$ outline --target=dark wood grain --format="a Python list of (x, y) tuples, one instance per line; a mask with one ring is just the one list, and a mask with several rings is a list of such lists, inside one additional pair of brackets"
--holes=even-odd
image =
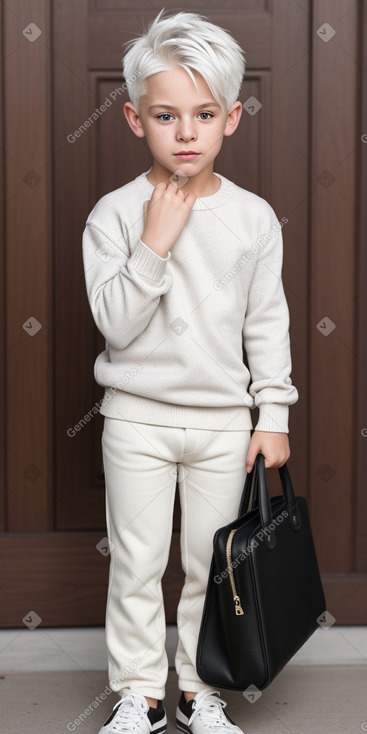
[[(23, 627), (22, 617), (32, 608), (42, 617), (43, 626), (104, 624), (109, 562), (94, 547), (105, 534), (105, 494), (101, 446), (103, 416), (94, 416), (72, 437), (66, 432), (85, 418), (103, 396), (103, 389), (94, 382), (93, 364), (105, 341), (93, 323), (85, 289), (81, 241), (87, 215), (102, 195), (130, 181), (152, 165), (147, 145), (132, 134), (122, 112), (127, 93), (117, 96), (115, 102), (72, 144), (67, 139), (123, 81), (121, 73), (122, 44), (139, 32), (159, 11), (144, 3), (130, 4), (122, 0), (65, 2), (8, 0), (2, 7), (3, 112), (0, 127), (3, 142), (0, 181), (3, 215), (0, 245), (4, 280), (0, 307), (2, 418), (0, 425), (1, 476), (0, 491), (0, 627)], [(224, 139), (214, 170), (270, 201), (278, 218), (289, 219), (283, 230), (284, 249), (283, 280), (291, 317), (292, 378), (301, 398), (290, 410), (290, 470), (296, 493), (307, 498), (328, 608), (339, 624), (366, 624), (367, 536), (366, 462), (367, 394), (365, 319), (367, 284), (366, 237), (367, 145), (360, 136), (367, 133), (366, 54), (366, 2), (346, 4), (343, 0), (277, 0), (227, 0), (202, 6), (184, 5), (231, 31), (246, 51), (247, 71), (239, 99), (243, 104), (252, 94), (262, 102), (262, 109), (252, 117), (244, 110), (236, 135)], [(174, 623), (183, 578), (179, 550), (180, 510), (177, 488), (171, 554), (163, 582), (167, 623)], [(21, 32), (33, 21), (43, 32), (33, 44)], [(316, 32), (326, 21), (337, 30), (326, 44)], [(317, 326), (327, 316), (337, 327), (326, 337)], [(23, 326), (33, 316), (42, 328), (32, 337)], [(278, 493), (276, 470), (270, 470), (271, 492)], [(164, 7), (179, 10), (171, 1)]]

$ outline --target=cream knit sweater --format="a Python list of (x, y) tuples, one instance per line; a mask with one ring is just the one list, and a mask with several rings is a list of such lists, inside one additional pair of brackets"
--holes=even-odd
[(281, 277), (283, 252), (282, 229), (271, 206), (262, 198), (238, 186), (220, 174), (221, 187), (214, 195), (196, 199), (185, 226), (166, 258), (160, 257), (142, 242), (144, 201), (150, 199), (154, 188), (146, 176), (150, 169), (130, 182), (102, 197), (88, 216), (82, 242), (86, 289), (94, 321), (105, 340), (105, 349), (95, 360), (94, 375), (97, 383), (106, 388), (100, 409), (102, 415), (124, 420), (160, 425), (217, 430), (244, 430), (253, 428), (250, 409), (259, 406), (259, 419), (254, 430), (288, 432), (288, 406), (298, 401), (298, 391), (292, 383), (288, 308)]

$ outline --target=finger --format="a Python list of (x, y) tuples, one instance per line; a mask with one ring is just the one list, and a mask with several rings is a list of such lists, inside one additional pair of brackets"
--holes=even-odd
[(160, 183), (156, 185), (153, 191), (152, 198), (157, 194), (162, 195), (163, 193), (166, 189), (166, 185), (164, 182), (160, 182)]
[(186, 193), (180, 188), (178, 187), (174, 184), (170, 183), (167, 187), (167, 191), (169, 194), (173, 193), (176, 197), (180, 199), (185, 200)]
[(171, 187), (173, 187), (168, 190), (172, 191), (174, 190), (176, 194), (181, 194), (184, 196), (186, 195), (181, 186), (178, 186), (175, 182), (171, 182), (168, 184), (168, 188)]
[(192, 207), (195, 202), (197, 198), (195, 194), (191, 193), (189, 193), (186, 195), (185, 202), (190, 206), (188, 207)]
[(246, 469), (247, 473), (250, 473), (252, 470), (256, 457), (256, 453), (250, 452), (248, 452), (246, 459)]
[(167, 190), (170, 192), (176, 193), (182, 190), (178, 187), (174, 182), (169, 182), (167, 185)]

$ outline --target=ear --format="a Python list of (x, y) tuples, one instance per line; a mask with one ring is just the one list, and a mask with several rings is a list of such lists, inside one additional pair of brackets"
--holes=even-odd
[(145, 137), (145, 133), (140, 120), (139, 113), (135, 106), (130, 102), (126, 102), (123, 108), (126, 119), (131, 129), (135, 135), (139, 138)]
[(228, 111), (226, 125), (223, 134), (225, 136), (229, 136), (233, 134), (237, 128), (243, 111), (242, 105), (240, 101), (235, 101), (231, 106)]

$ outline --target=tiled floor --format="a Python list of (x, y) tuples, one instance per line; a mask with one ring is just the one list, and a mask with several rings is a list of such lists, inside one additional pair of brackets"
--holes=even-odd
[[(104, 632), (102, 628), (78, 629), (0, 630), (0, 734), (66, 734), (72, 730), (81, 734), (96, 734), (118, 698), (117, 694), (108, 692), (104, 700), (99, 703), (96, 699), (108, 686)], [(367, 628), (333, 626), (330, 630), (318, 630), (256, 701), (252, 705), (241, 693), (221, 690), (221, 696), (227, 701), (229, 714), (248, 734), (357, 734), (367, 730)], [(167, 651), (170, 665), (165, 702), (169, 721), (168, 734), (175, 734), (175, 709), (179, 693), (174, 665), (174, 654), (177, 641), (177, 628), (171, 625), (167, 630)]]
[[(254, 704), (250, 704), (240, 693), (221, 691), (222, 696), (228, 703), (228, 713), (247, 734), (357, 734), (367, 730), (367, 672), (358, 666), (294, 667), (290, 666), (283, 670), (272, 684)], [(101, 671), (77, 672), (73, 670), (52, 673), (8, 674), (1, 682), (1, 734), (66, 734), (69, 730), (83, 734), (96, 734), (118, 698), (115, 693), (98, 705), (95, 699), (104, 690), (107, 683), (106, 675)], [(175, 672), (170, 671), (167, 684), (165, 704), (169, 721), (167, 734), (175, 734), (175, 711), (178, 695)], [(80, 724), (75, 723), (86, 709), (89, 713)]]

